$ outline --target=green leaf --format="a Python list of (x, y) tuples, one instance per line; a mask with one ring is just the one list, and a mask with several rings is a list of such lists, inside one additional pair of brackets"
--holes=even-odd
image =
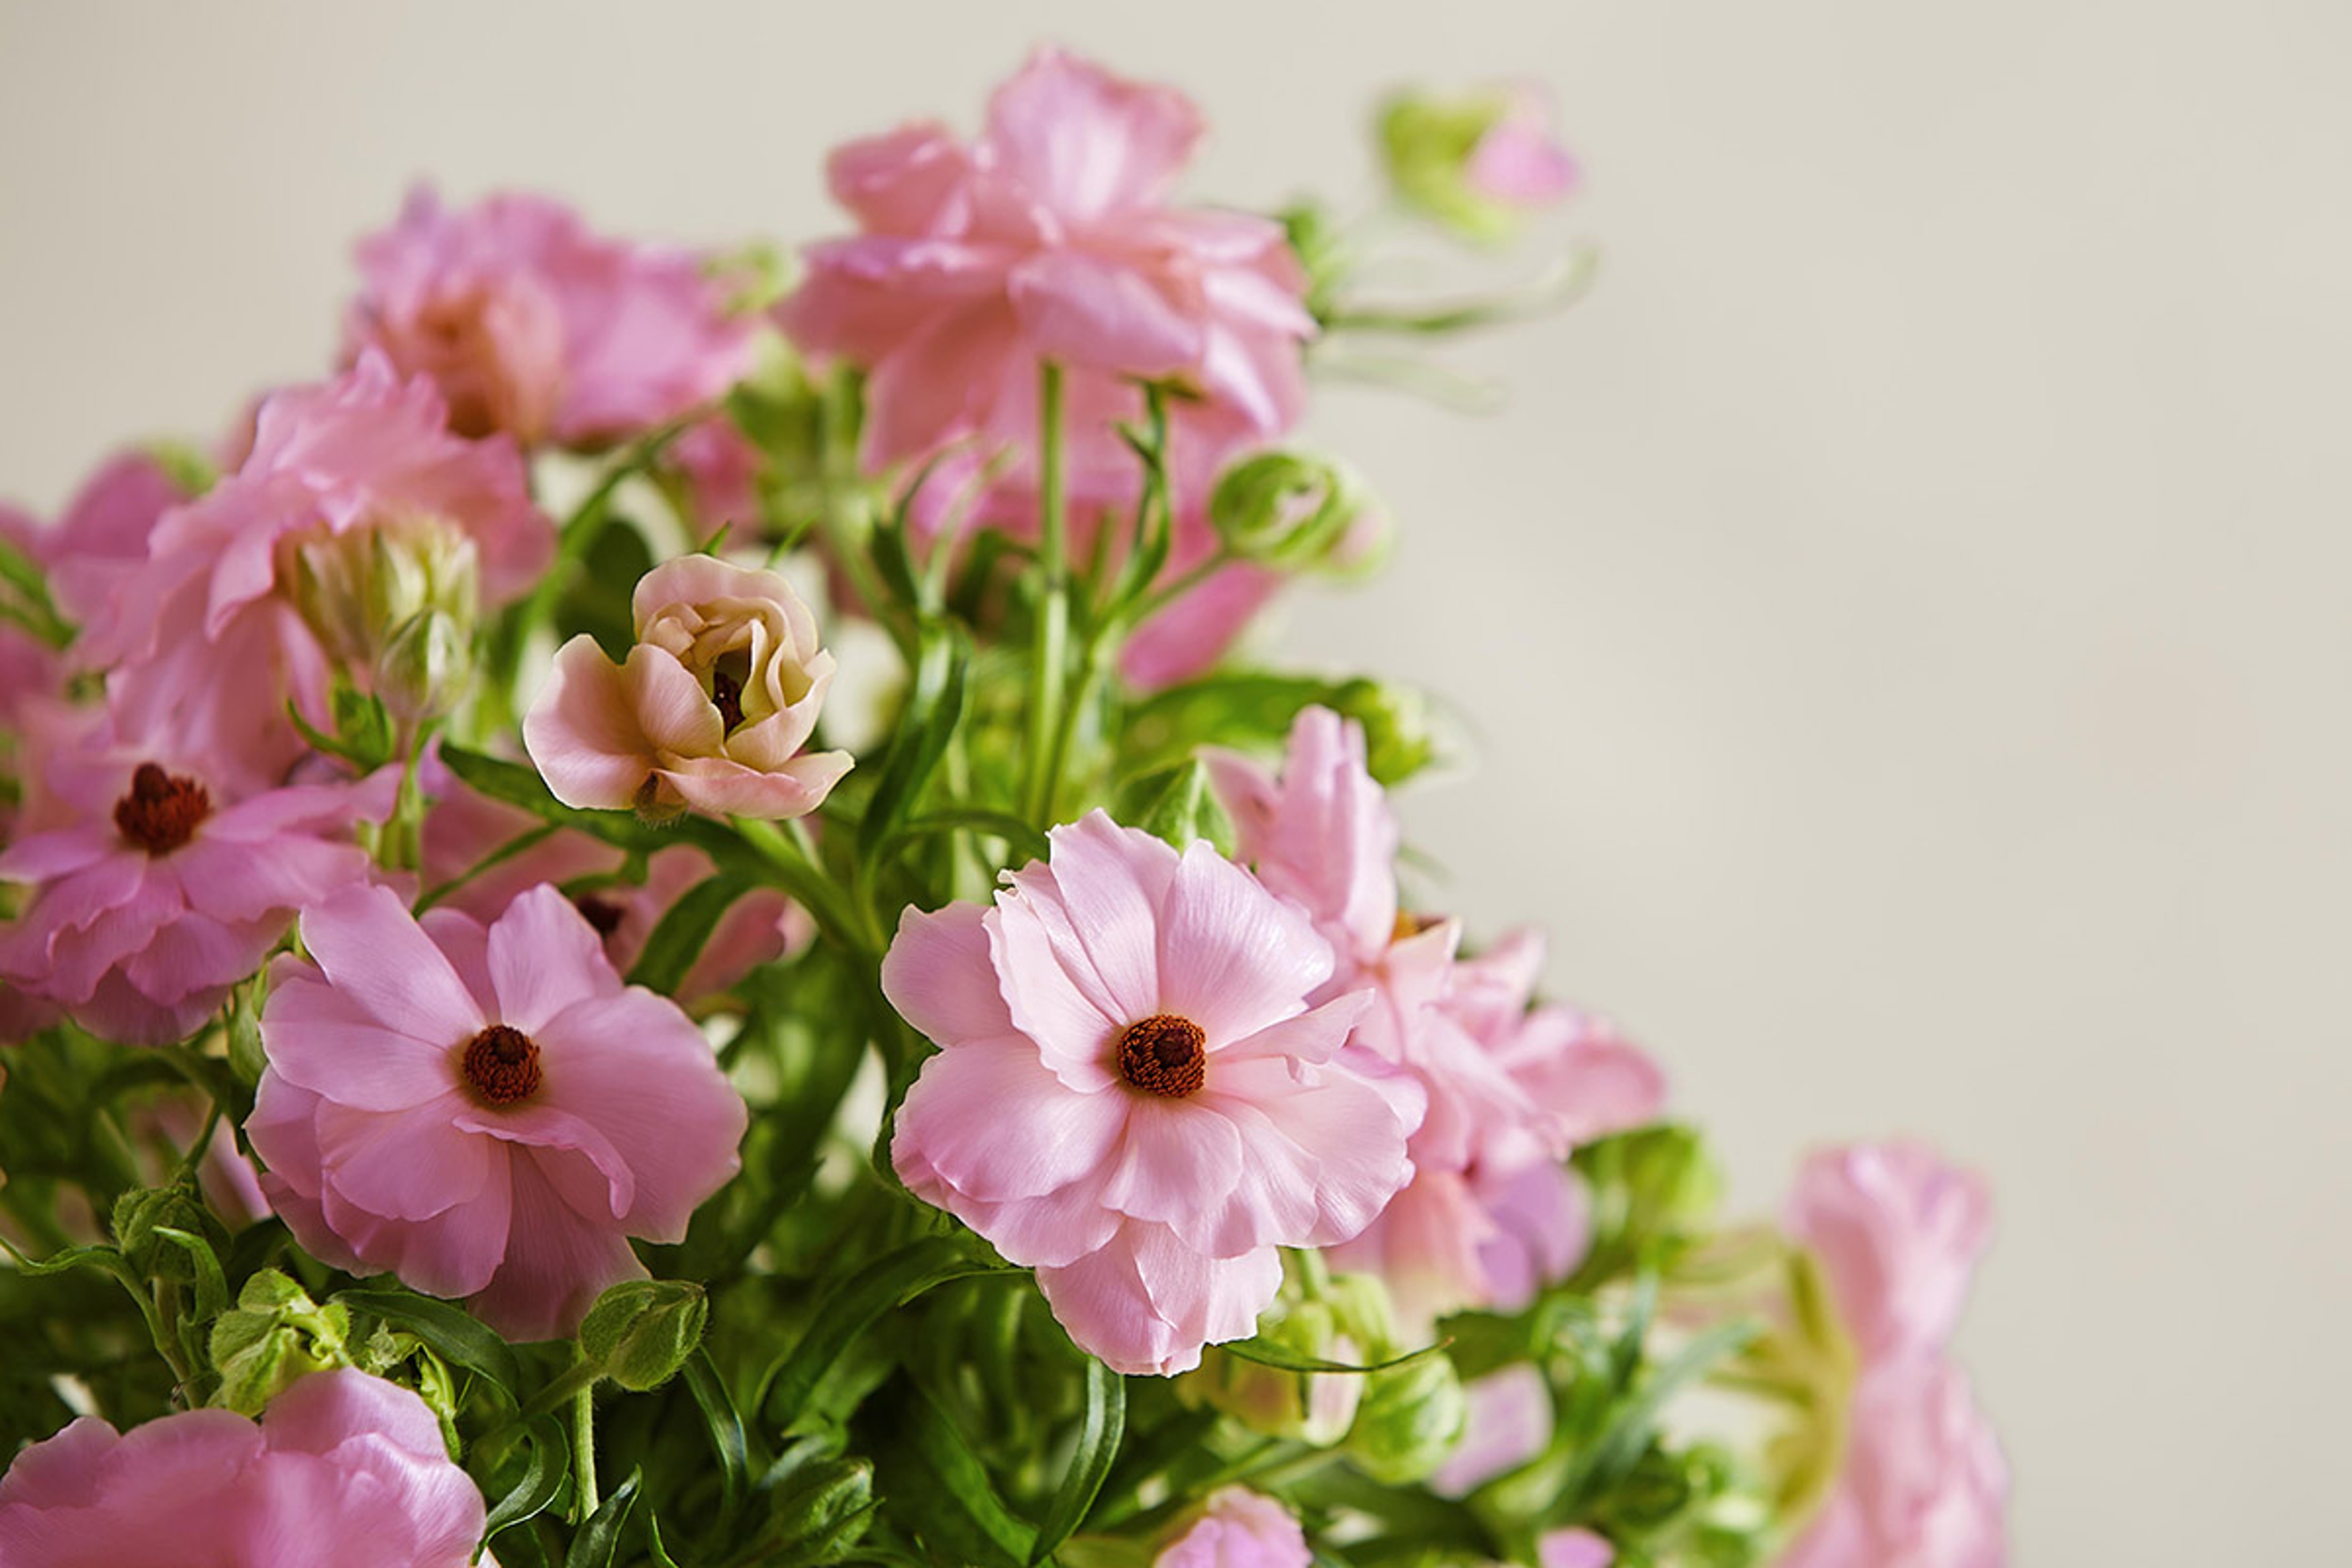
[(417, 1336), (444, 1359), (490, 1379), (513, 1400), (521, 1380), (518, 1360), (506, 1342), (458, 1306), (391, 1289), (360, 1288), (341, 1292), (331, 1299), (354, 1312), (365, 1312)]
[(1033, 1551), (1036, 1530), (1010, 1512), (999, 1497), (984, 1468), (955, 1427), (919, 1389), (908, 1389), (913, 1408), (912, 1449), (953, 1500), (987, 1538), (1013, 1561), (1034, 1563), (1039, 1560)]
[(570, 1467), (570, 1443), (561, 1422), (551, 1415), (536, 1420), (529, 1428), (530, 1458), (524, 1476), (488, 1510), (481, 1540), (484, 1545), (504, 1530), (537, 1517), (551, 1506), (562, 1492)]
[(642, 1470), (634, 1470), (603, 1502), (575, 1535), (565, 1558), (564, 1568), (610, 1568), (618, 1546), (621, 1533), (642, 1486)]
[(632, 813), (577, 810), (556, 800), (534, 769), (454, 745), (443, 745), (440, 754), (443, 761), (466, 785), (488, 797), (523, 809), (549, 822), (575, 828), (622, 847), (649, 852), (677, 842), (677, 836), (644, 826)]
[(1612, 1413), (1608, 1423), (1578, 1457), (1559, 1489), (1559, 1497), (1564, 1506), (1607, 1487), (1632, 1467), (1653, 1438), (1654, 1421), (1669, 1397), (1721, 1360), (1735, 1354), (1760, 1334), (1758, 1324), (1743, 1321), (1723, 1324), (1694, 1339), (1643, 1380), (1638, 1389)]
[(1124, 1377), (1090, 1357), (1087, 1362), (1085, 1410), (1078, 1439), (1062, 1482), (1039, 1526), (1027, 1559), (1031, 1568), (1044, 1562), (1060, 1544), (1081, 1527), (1116, 1459), (1124, 1434), (1126, 1394)]
[(1142, 809), (1136, 825), (1181, 852), (1196, 841), (1205, 839), (1228, 853), (1234, 842), (1231, 823), (1214, 797), (1207, 768), (1195, 756), (1168, 773), (1155, 797)]
[(1390, 1359), (1362, 1364), (1336, 1362), (1291, 1352), (1261, 1339), (1224, 1342), (1216, 1347), (1222, 1352), (1243, 1360), (1286, 1371), (1313, 1373), (1373, 1373), (1405, 1366), (1443, 1352), (1453, 1342), (1449, 1338)]
[(860, 853), (871, 858), (913, 808), (945, 752), (962, 715), (971, 650), (961, 633), (946, 625), (926, 628), (913, 683), (898, 724), (898, 736), (885, 760), (858, 831)]
[(730, 906), (751, 888), (749, 881), (723, 871), (693, 886), (671, 906), (656, 926), (627, 977), (629, 983), (668, 994), (676, 992), (707, 944), (713, 931)]
[(1003, 839), (1009, 847), (1014, 865), (1046, 858), (1051, 847), (1045, 836), (1025, 819), (983, 808), (950, 807), (915, 817), (888, 836), (877, 856), (885, 860), (899, 845), (925, 837), (961, 830)]
[(698, 1407), (720, 1468), (722, 1518), (733, 1515), (748, 1483), (749, 1452), (745, 1427), (725, 1383), (711, 1360), (707, 1347), (698, 1347), (683, 1368), (687, 1385)]
[(194, 1268), (198, 1316), (207, 1321), (218, 1318), (227, 1310), (229, 1298), (225, 1273), (213, 1245), (204, 1237), (181, 1229), (158, 1225), (150, 1233), (187, 1252)]
[(938, 1285), (959, 1278), (1018, 1271), (978, 1260), (963, 1242), (950, 1237), (924, 1237), (876, 1258), (837, 1286), (823, 1303), (809, 1329), (772, 1375), (759, 1407), (782, 1428), (791, 1430), (824, 1376), (846, 1347), (879, 1316)]

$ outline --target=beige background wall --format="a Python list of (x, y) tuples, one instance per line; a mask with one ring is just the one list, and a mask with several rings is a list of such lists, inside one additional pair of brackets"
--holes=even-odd
[(314, 373), (329, 350), (349, 242), (426, 171), (463, 195), (502, 183), (551, 187), (616, 228), (700, 239), (823, 233), (822, 149), (916, 111), (970, 120), (1031, 38), (1057, 37), (1192, 89), (1218, 128), (1194, 189), (1243, 202), (1363, 187), (1362, 110), (1392, 80), (1524, 72), (1556, 85), (1591, 190), (1564, 227), (1606, 247), (1601, 285), (1575, 314), (1459, 356), (1515, 388), (1507, 416), (1469, 420), (1349, 390), (1328, 397), (1314, 433), (1371, 470), (1404, 526), (1397, 568), (1374, 588), (1296, 605), (1287, 647), (1420, 680), (1454, 697), (1483, 742), (1479, 773), (1413, 801), (1412, 834), (1455, 869), (1454, 901), (1486, 927), (1535, 919), (1554, 933), (1553, 983), (1622, 1016), (1671, 1062), (1683, 1104), (1714, 1128), (1747, 1205), (1768, 1205), (1808, 1139), (1912, 1130), (1982, 1163), (1999, 1182), (2003, 1227), (1963, 1344), (2018, 1468), (2017, 1537), (2027, 1565), (2341, 1562), (2346, 1352), (2352, 832), (2347, 415), (2352, 415), (2352, 9), (2328, 0), (1948, 5), (1199, 1), (1155, 5), (42, 5), (0, 0), (0, 490), (48, 508), (120, 433), (214, 430), (249, 387)]

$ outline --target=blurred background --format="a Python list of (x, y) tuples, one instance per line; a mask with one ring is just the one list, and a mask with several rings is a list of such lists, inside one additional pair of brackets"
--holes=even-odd
[(1990, 1173), (2001, 1226), (1960, 1345), (2016, 1468), (2015, 1538), (2024, 1564), (2323, 1562), (2343, 1550), (2328, 1511), (2352, 1390), (2338, 1326), (2351, 1307), (2352, 909), (2352, 9), (2330, 2), (1705, 5), (1593, 0), (1012, 5), (110, 4), (0, 0), (0, 491), (47, 513), (124, 437), (215, 435), (252, 390), (326, 368), (357, 233), (385, 222), (417, 175), (462, 198), (509, 184), (553, 190), (612, 230), (710, 243), (812, 238), (843, 226), (821, 186), (825, 148), (920, 113), (973, 125), (988, 86), (1046, 38), (1188, 89), (1215, 128), (1191, 191), (1234, 204), (1370, 199), (1370, 110), (1391, 86), (1523, 75), (1550, 85), (1589, 184), (1543, 237), (1600, 246), (1598, 286), (1573, 312), (1454, 353), (1458, 369), (1508, 384), (1503, 413), (1471, 418), (1356, 386), (1328, 392), (1307, 436), (1364, 467), (1402, 525), (1393, 568), (1369, 588), (1296, 597), (1274, 645), (1290, 662), (1364, 667), (1445, 694), (1475, 743), (1475, 765), (1409, 800), (1411, 837), (1451, 869), (1443, 898), (1486, 933), (1533, 921), (1550, 932), (1552, 988), (1615, 1016), (1668, 1062), (1682, 1107), (1712, 1131), (1744, 1208), (1773, 1208), (1803, 1147), (1833, 1137), (1919, 1133)]

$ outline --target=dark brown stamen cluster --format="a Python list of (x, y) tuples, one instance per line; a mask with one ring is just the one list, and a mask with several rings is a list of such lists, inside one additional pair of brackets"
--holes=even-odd
[(744, 717), (741, 703), (741, 685), (738, 679), (722, 670), (713, 670), (712, 675), (712, 700), (721, 718), (724, 733), (730, 735), (743, 721)]
[(1205, 1079), (1205, 1037), (1202, 1027), (1189, 1019), (1172, 1015), (1155, 1015), (1130, 1025), (1121, 1036), (1118, 1047), (1119, 1069), (1126, 1081), (1138, 1089), (1166, 1098), (1187, 1098), (1202, 1089)]
[(493, 1106), (509, 1105), (529, 1098), (542, 1083), (539, 1047), (528, 1035), (503, 1024), (487, 1026), (467, 1044), (463, 1058), (463, 1075), (481, 1100)]
[(130, 791), (115, 805), (113, 816), (122, 837), (153, 856), (165, 855), (184, 846), (212, 810), (207, 790), (194, 778), (167, 773), (162, 766), (152, 762), (142, 763), (134, 773)]
[(594, 893), (583, 893), (573, 900), (575, 909), (590, 923), (600, 938), (609, 939), (618, 928), (625, 916), (624, 908), (617, 902)]

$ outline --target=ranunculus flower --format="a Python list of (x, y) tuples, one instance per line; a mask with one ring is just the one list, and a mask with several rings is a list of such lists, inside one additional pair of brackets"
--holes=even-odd
[(258, 1423), (225, 1409), (202, 1409), (166, 1415), (121, 1434), (105, 1421), (87, 1415), (19, 1454), (0, 1484), (0, 1560), (14, 1568), (126, 1568), (132, 1564), (183, 1564), (194, 1568), (466, 1568), (485, 1522), (484, 1500), (469, 1476), (449, 1458), (437, 1418), (415, 1393), (354, 1370), (315, 1372), (292, 1383), (272, 1401)]
[(86, 479), (54, 528), (43, 531), (37, 541), (37, 557), (47, 569), (52, 596), (68, 617), (80, 621), (103, 612), (113, 582), (145, 558), (153, 527), (165, 512), (188, 499), (180, 483), (160, 460), (147, 452), (133, 450), (117, 454)]
[(1845, 1459), (1837, 1483), (1802, 1536), (1780, 1560), (1782, 1568), (2001, 1568), (2007, 1560), (2004, 1512), (2010, 1477), (1997, 1441), (1975, 1405), (1962, 1373), (1938, 1356), (1916, 1353), (1865, 1369), (1849, 1407)]
[(1246, 1337), (1280, 1285), (1279, 1247), (1324, 1247), (1359, 1233), (1408, 1180), (1407, 1122), (1389, 1092), (1340, 1054), (1366, 999), (1351, 994), (1312, 1007), (1307, 1000), (1331, 971), (1331, 952), (1302, 916), (1202, 842), (1182, 853), (1098, 813), (1052, 832), (1051, 859), (1012, 874), (992, 907), (956, 903), (932, 914), (908, 910), (882, 968), (883, 989), (902, 1015), (938, 1046), (898, 1111), (892, 1160), (911, 1192), (959, 1215), (1013, 1261), (1033, 1268), (1057, 1317), (1080, 1346), (1124, 1373), (1169, 1374), (1197, 1365), (1203, 1344)]
[(144, 561), (114, 577), (75, 651), (85, 667), (108, 670), (108, 698), (121, 731), (233, 762), (242, 785), (273, 784), (306, 749), (285, 710), (289, 698), (312, 724), (331, 728), (329, 639), (306, 621), (296, 594), (305, 552), (371, 549), (374, 536), (425, 544), (444, 535), (461, 542), (488, 605), (503, 604), (529, 588), (548, 563), (555, 543), (551, 524), (530, 502), (522, 462), (510, 441), (467, 442), (447, 432), (441, 398), (428, 380), (403, 381), (381, 355), (369, 353), (336, 381), (278, 391), (260, 405), (252, 450), (239, 468), (200, 499), (171, 510), (154, 525)]
[(548, 442), (592, 448), (646, 431), (721, 395), (748, 367), (752, 323), (729, 313), (728, 285), (693, 251), (599, 237), (564, 205), (532, 194), (499, 194), (458, 212), (445, 207), (432, 189), (415, 188), (395, 224), (362, 240), (357, 251), (364, 286), (346, 318), (347, 354), (380, 351), (404, 374), (431, 376), (446, 402), (450, 429), (469, 437), (504, 431), (527, 447)]
[(1580, 1527), (1544, 1532), (1538, 1540), (1538, 1561), (1541, 1568), (1609, 1568), (1615, 1560), (1614, 1548), (1607, 1539), (1591, 1531)]
[(831, 189), (866, 232), (811, 248), (807, 281), (780, 308), (783, 328), (804, 351), (859, 363), (869, 371), (865, 460), (875, 469), (922, 460), (961, 440), (1014, 452), (1008, 486), (1034, 491), (1040, 362), (1065, 366), (1068, 493), (1077, 504), (1132, 501), (1137, 469), (1115, 426), (1142, 414), (1138, 378), (1182, 381), (1201, 396), (1174, 405), (1172, 447), (1196, 491), (1238, 444), (1274, 437), (1296, 422), (1304, 396), (1299, 349), (1315, 327), (1301, 300), (1307, 282), (1279, 225), (1259, 216), (1170, 205), (1170, 193), (1202, 132), (1197, 110), (1174, 89), (1129, 81), (1059, 50), (1043, 49), (992, 95), (982, 136), (968, 144), (937, 123), (916, 124), (839, 148), (830, 161)]
[(1395, 190), (1405, 201), (1465, 237), (1486, 241), (1507, 239), (1528, 214), (1558, 203), (1573, 190), (1578, 177), (1577, 164), (1555, 137), (1552, 103), (1541, 89), (1527, 83), (1506, 83), (1449, 99), (1405, 93), (1387, 105), (1380, 127), (1382, 151)]
[[(0, 929), (0, 977), (62, 1008), (91, 1033), (123, 1043), (161, 1044), (185, 1038), (218, 1009), (232, 986), (257, 972), (301, 908), (369, 875), (370, 860), (351, 837), (356, 821), (388, 816), (398, 779), (388, 770), (357, 784), (316, 784), (251, 792), (238, 790), (235, 773), (213, 759), (121, 743), (101, 728), (45, 760), (44, 826), (0, 851), (0, 879), (32, 885), (31, 900), (14, 922)], [(64, 826), (47, 825), (55, 813), (70, 813)]]
[(1865, 1363), (1943, 1348), (1957, 1323), (1971, 1273), (1989, 1238), (1990, 1197), (1980, 1177), (1948, 1163), (1930, 1148), (1912, 1142), (1858, 1145), (1819, 1152), (1804, 1163), (1788, 1205), (1786, 1222), (1790, 1234), (1817, 1255), (1826, 1274), (1843, 1324)]
[(783, 819), (814, 811), (853, 763), (846, 752), (803, 753), (835, 670), (834, 657), (819, 647), (815, 619), (788, 583), (776, 573), (737, 566), (706, 555), (689, 555), (663, 563), (640, 580), (632, 598), (637, 640), (625, 665), (614, 666), (585, 633), (559, 649), (551, 676), (524, 721), (525, 745), (554, 795), (572, 806), (635, 810), (654, 819), (692, 809), (713, 815)]
[(1542, 1372), (1532, 1363), (1517, 1362), (1464, 1385), (1468, 1412), (1459, 1446), (1430, 1479), (1433, 1490), (1457, 1498), (1538, 1457), (1551, 1438), (1555, 1419), (1550, 1390)]
[(1229, 1486), (1210, 1494), (1194, 1521), (1153, 1559), (1153, 1568), (1307, 1568), (1313, 1559), (1299, 1521), (1279, 1502), (1242, 1487)]
[(680, 1241), (695, 1208), (734, 1173), (748, 1113), (701, 1034), (673, 1001), (620, 982), (590, 924), (555, 888), (526, 891), (488, 928), (457, 910), (436, 908), (417, 921), (388, 889), (360, 888), (304, 910), (300, 935), (313, 963), (287, 957), (274, 966), (261, 1027), (268, 1063), (246, 1132), (268, 1168), (264, 1185), (275, 1208), (311, 1254), (357, 1274), (390, 1270), (414, 1289), (467, 1299), (478, 1316), (511, 1340), (541, 1340), (571, 1333), (601, 1289), (645, 1272), (627, 1238)]

